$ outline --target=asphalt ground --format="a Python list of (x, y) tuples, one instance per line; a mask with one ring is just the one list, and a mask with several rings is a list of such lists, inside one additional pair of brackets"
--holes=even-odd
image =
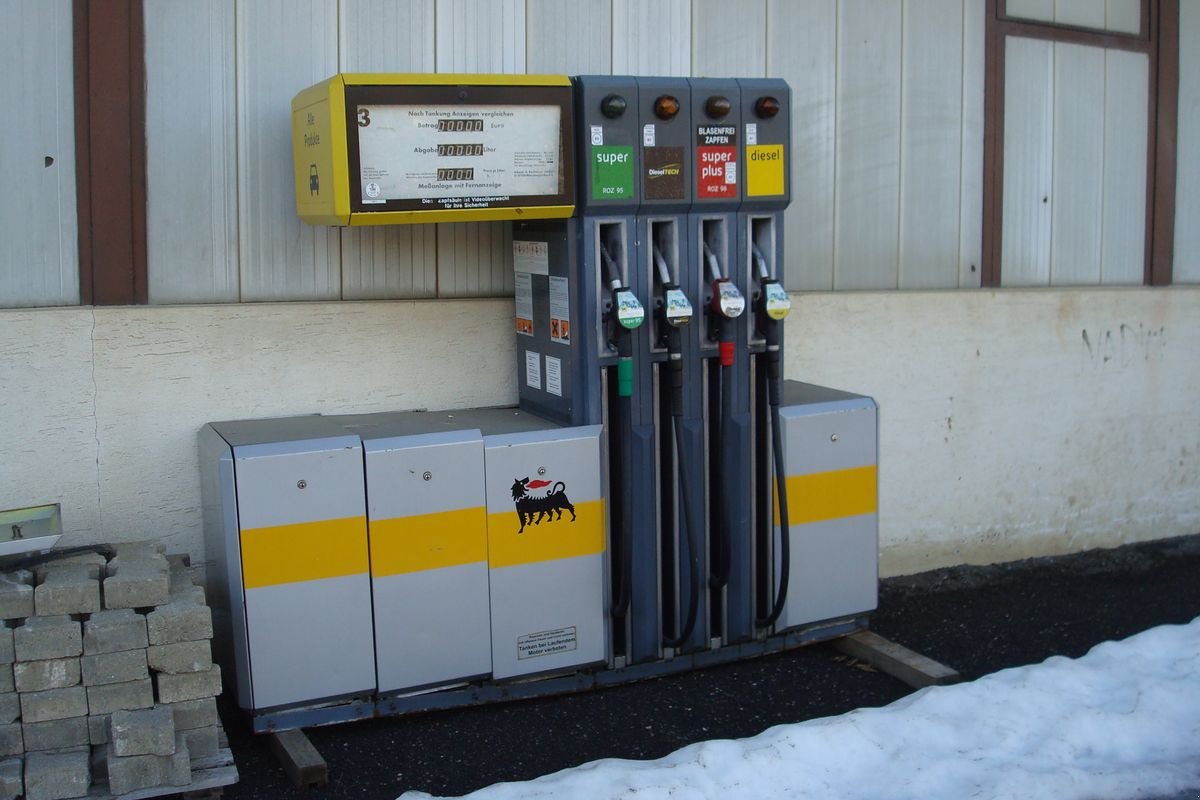
[[(497, 782), (525, 780), (601, 758), (656, 759), (688, 744), (711, 739), (749, 737), (775, 725), (840, 714), (856, 708), (885, 705), (913, 691), (906, 684), (844, 657), (826, 644), (796, 651), (595, 692), (308, 729), (307, 734), (329, 765), (329, 785), (311, 791), (293, 788), (263, 738), (250, 734), (248, 720), (226, 705), (221, 711), (242, 780), (224, 791), (227, 798), (391, 798), (415, 788), (437, 795), (459, 795)], [(1005, 668), (1036, 663), (1054, 655), (1078, 657), (1100, 642), (1124, 638), (1160, 624), (1187, 622), (1200, 615), (1200, 535), (986, 567), (958, 567), (885, 580), (870, 629), (956, 669), (968, 680)]]

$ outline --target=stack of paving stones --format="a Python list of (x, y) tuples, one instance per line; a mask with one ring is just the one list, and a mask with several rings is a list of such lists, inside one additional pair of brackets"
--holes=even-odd
[(217, 756), (220, 732), (215, 697), (221, 690), (221, 675), (211, 656), (212, 623), (202, 587), (192, 584), (186, 557), (164, 557), (161, 547), (148, 543), (112, 545), (110, 559), (98, 552), (63, 557), (36, 568), (0, 575), (0, 687), (0, 800), (24, 795), (27, 800), (55, 800), (107, 793), (118, 796), (137, 790), (189, 786), (194, 764)]

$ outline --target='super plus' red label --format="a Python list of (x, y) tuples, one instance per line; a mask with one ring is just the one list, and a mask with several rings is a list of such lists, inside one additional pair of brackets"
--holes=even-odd
[(733, 146), (702, 146), (697, 148), (697, 195), (702, 198), (725, 198), (732, 199), (737, 197), (737, 148)]

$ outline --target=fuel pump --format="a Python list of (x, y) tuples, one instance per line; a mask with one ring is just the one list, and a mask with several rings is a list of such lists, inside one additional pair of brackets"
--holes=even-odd
[(648, 295), (654, 299), (655, 308), (649, 358), (655, 370), (658, 467), (656, 478), (660, 507), (659, 558), (661, 646), (679, 653), (707, 648), (710, 642), (707, 607), (708, 524), (706, 519), (704, 393), (696, 388), (702, 381), (701, 341), (695, 330), (701, 325), (691, 323), (701, 291), (689, 267), (694, 248), (687, 232), (693, 177), (688, 166), (691, 149), (690, 86), (686, 78), (638, 77), (637, 127), (640, 135), (640, 152), (638, 236), (645, 247), (642, 260)]
[(717, 366), (707, 371), (710, 495), (711, 620), (724, 645), (748, 641), (754, 636), (755, 607), (753, 502), (750, 325), (744, 313), (751, 280), (746, 264), (739, 256), (738, 212), (742, 203), (741, 124), (742, 112), (738, 83), (731, 79), (690, 79), (691, 168), (694, 180), (689, 218), (689, 242), (694, 246), (693, 259), (706, 288), (707, 351), (718, 356)]
[(768, 634), (784, 611), (790, 586), (792, 557), (784, 440), (780, 409), (782, 394), (782, 323), (791, 308), (790, 299), (781, 282), (783, 250), (783, 211), (789, 202), (790, 90), (782, 80), (739, 80), (744, 132), (743, 161), (746, 165), (744, 195), (738, 222), (740, 250), (748, 262), (752, 278), (754, 305), (752, 345), (754, 364), (754, 448), (755, 460), (756, 626)]

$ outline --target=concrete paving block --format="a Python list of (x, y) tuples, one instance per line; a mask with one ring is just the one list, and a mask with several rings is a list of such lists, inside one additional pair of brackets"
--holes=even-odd
[(200, 641), (184, 642), (162, 645), (151, 645), (146, 652), (146, 659), (151, 669), (161, 672), (173, 674), (206, 671), (213, 666), (210, 641), (206, 639)]
[(15, 663), (13, 667), (15, 687), (19, 693), (38, 692), (74, 686), (80, 682), (80, 660), (77, 656), (70, 658), (58, 658), (39, 661), (23, 661)]
[(6, 724), (18, 720), (20, 716), (20, 711), (19, 696), (14, 692), (5, 692), (0, 695), (0, 724)]
[(0, 664), (12, 663), (15, 659), (15, 651), (13, 641), (12, 629), (4, 625), (0, 624)]
[(146, 616), (148, 637), (151, 645), (171, 644), (181, 642), (211, 639), (213, 635), (211, 610), (206, 606), (185, 602), (171, 602), (152, 611)]
[(100, 610), (100, 585), (97, 579), (98, 569), (86, 564), (71, 564), (67, 565), (52, 565), (45, 570), (45, 580), (35, 588), (35, 613), (40, 616), (71, 614), (94, 613)]
[(158, 699), (160, 703), (174, 703), (219, 695), (222, 689), (220, 668), (218, 665), (213, 665), (210, 669), (202, 672), (171, 674), (165, 673), (155, 673)]
[(82, 750), (58, 753), (37, 752), (28, 754), (25, 761), (25, 786), (26, 800), (61, 800), (86, 796), (91, 783), (90, 754), (86, 748)]
[(191, 570), (191, 561), (190, 554), (186, 553), (170, 553), (165, 556), (169, 564), (171, 571)]
[(177, 737), (174, 754), (166, 756), (150, 755), (117, 756), (111, 742), (106, 747), (106, 757), (109, 791), (116, 795), (125, 794), (136, 790), (164, 786), (185, 786), (191, 782), (190, 757), (186, 743), (181, 737)]
[(81, 658), (82, 674), (83, 683), (88, 686), (121, 683), (149, 678), (145, 648), (92, 655), (86, 655)]
[(219, 732), (216, 726), (205, 727), (182, 731), (181, 734), (185, 741), (192, 759), (196, 760), (215, 757), (219, 749)]
[(0, 800), (12, 800), (22, 794), (24, 790), (24, 761), (20, 758), (11, 758), (0, 761)]
[(111, 714), (101, 714), (99, 715), (91, 715), (87, 717), (89, 732), (89, 740), (92, 745), (102, 745), (107, 743), (109, 738), (109, 731), (108, 727)]
[(118, 711), (113, 712), (110, 718), (109, 739), (113, 753), (118, 756), (153, 755), (167, 756), (173, 754), (175, 749), (175, 731), (172, 712), (170, 708), (161, 705), (149, 709)]
[(173, 712), (176, 731), (181, 731), (210, 726), (217, 726), (219, 722), (216, 699), (211, 697), (197, 699), (166, 704)]
[(53, 561), (37, 566), (35, 572), (36, 584), (44, 583), (49, 573), (61, 567), (69, 567), (81, 566), (86, 567), (86, 573), (93, 578), (100, 578), (104, 573), (108, 559), (104, 554), (97, 552), (88, 552), (57, 558)]
[(120, 710), (132, 710), (152, 707), (154, 703), (154, 695), (152, 683), (149, 679), (120, 683), (86, 687), (88, 709), (90, 714), (107, 714)]
[(26, 723), (41, 722), (84, 716), (88, 714), (88, 699), (83, 686), (71, 687), (21, 694), (20, 699), (22, 721)]
[(153, 607), (167, 603), (169, 599), (169, 575), (164, 558), (162, 564), (146, 561), (131, 561), (121, 564), (114, 574), (112, 562), (109, 566), (110, 573), (103, 583), (103, 600), (105, 609)]
[(24, 747), (21, 723), (11, 723), (4, 725), (0, 725), (0, 756), (20, 756), (24, 751)]
[(83, 651), (86, 656), (145, 648), (148, 644), (145, 616), (130, 609), (117, 609), (103, 611), (92, 615), (83, 625)]
[(4, 664), (0, 666), (0, 693), (15, 692), (15, 684), (13, 674), (13, 664)]
[(80, 623), (64, 615), (31, 618), (13, 631), (16, 661), (37, 661), (78, 656), (82, 653), (82, 636)]
[(28, 580), (22, 580), (25, 576), (18, 573), (7, 573), (0, 576), (0, 619), (8, 620), (31, 617), (34, 613), (34, 599), (33, 588)]
[(25, 750), (28, 752), (50, 750), (88, 745), (90, 744), (88, 718), (83, 716), (51, 721), (21, 724)]
[(177, 590), (172, 589), (169, 602), (174, 603), (201, 605), (206, 605), (206, 594), (203, 586), (191, 585)]

